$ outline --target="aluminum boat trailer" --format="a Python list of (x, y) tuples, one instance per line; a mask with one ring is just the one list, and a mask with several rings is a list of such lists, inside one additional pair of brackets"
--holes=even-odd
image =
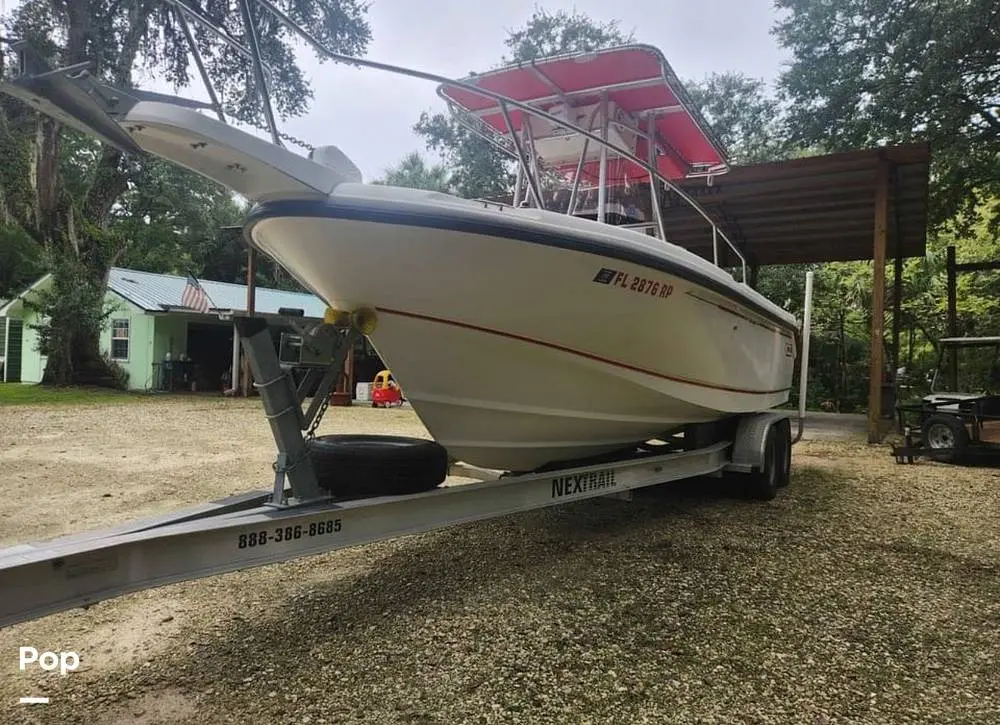
[[(329, 310), (324, 322), (310, 330), (300, 329), (301, 341), (326, 363), (312, 367), (297, 388), (288, 369), (282, 367), (266, 324), (259, 317), (236, 318), (244, 353), (248, 357), (277, 448), (273, 489), (241, 494), (174, 513), (130, 522), (116, 527), (0, 549), (0, 628), (141, 590), (514, 513), (597, 497), (629, 498), (636, 489), (702, 476), (720, 476), (727, 472), (741, 474), (751, 497), (770, 500), (789, 480), (791, 446), (801, 437), (807, 379), (813, 272), (807, 274), (797, 434), (791, 435), (791, 410), (747, 414), (716, 424), (691, 425), (674, 442), (640, 446), (625, 456), (517, 475), (453, 464), (449, 472), (475, 482), (433, 488), (419, 493), (338, 500), (322, 487), (307, 450), (345, 360), (356, 339), (376, 325), (375, 312), (363, 309), (348, 313)], [(309, 407), (303, 412), (304, 393), (319, 382)]]

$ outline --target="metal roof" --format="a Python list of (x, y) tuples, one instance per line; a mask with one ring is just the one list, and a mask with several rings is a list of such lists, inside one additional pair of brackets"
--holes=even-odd
[[(917, 257), (925, 255), (930, 148), (925, 142), (732, 168), (728, 173), (714, 177), (711, 187), (704, 182), (682, 182), (682, 188), (697, 199), (747, 257), (749, 263), (759, 265), (869, 260), (873, 257), (876, 176), (880, 159), (890, 164), (888, 258), (894, 257), (898, 249), (902, 257)], [(711, 229), (694, 209), (668, 191), (662, 208), (669, 241), (712, 260)], [(725, 263), (736, 262), (730, 253)], [(720, 253), (726, 246), (720, 241)]]
[(51, 273), (46, 273), (24, 290), (11, 299), (0, 305), (0, 317), (10, 316), (8, 315), (15, 307), (19, 303), (31, 292), (46, 282), (52, 277)]
[[(178, 311), (193, 312), (182, 307), (181, 300), (187, 277), (182, 276), (159, 274), (115, 267), (110, 270), (108, 288), (142, 309), (151, 312)], [(312, 294), (258, 287), (255, 291), (255, 312), (262, 314), (278, 314), (279, 307), (303, 309), (305, 317), (322, 318), (327, 307), (326, 303)], [(208, 295), (211, 307), (216, 310), (246, 311), (247, 285), (197, 279), (199, 283)]]

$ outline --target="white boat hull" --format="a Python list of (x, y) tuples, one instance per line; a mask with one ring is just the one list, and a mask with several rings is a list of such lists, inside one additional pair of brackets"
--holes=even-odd
[[(795, 353), (789, 319), (760, 314), (726, 295), (728, 275), (675, 247), (670, 252), (682, 271), (699, 264), (705, 267), (702, 284), (643, 264), (569, 246), (554, 246), (539, 240), (546, 236), (579, 236), (578, 229), (616, 245), (621, 235), (635, 248), (623, 256), (649, 255), (669, 247), (631, 232), (537, 210), (505, 210), (427, 193), (393, 190), (409, 197), (410, 205), (369, 198), (324, 216), (287, 205), (254, 214), (249, 224), (251, 241), (332, 306), (340, 309), (375, 308), (379, 323), (370, 338), (429, 431), (456, 458), (478, 466), (518, 471), (615, 450), (660, 435), (682, 424), (715, 420), (731, 414), (768, 409), (787, 401)], [(372, 188), (347, 184), (337, 188), (345, 198)], [(436, 214), (411, 216), (416, 207)]]

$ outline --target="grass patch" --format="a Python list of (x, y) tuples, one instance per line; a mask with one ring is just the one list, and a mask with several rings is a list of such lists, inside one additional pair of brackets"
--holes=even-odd
[(101, 388), (77, 387), (55, 387), (36, 384), (10, 383), (0, 383), (0, 406), (15, 405), (59, 405), (117, 403), (149, 400), (149, 396), (138, 393)]

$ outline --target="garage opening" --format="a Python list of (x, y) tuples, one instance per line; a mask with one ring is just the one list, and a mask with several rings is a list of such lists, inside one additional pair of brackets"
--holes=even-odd
[(225, 382), (229, 377), (232, 365), (233, 328), (231, 324), (225, 323), (189, 322), (187, 326), (187, 356), (192, 364), (191, 376), (197, 391), (220, 390), (226, 388)]

